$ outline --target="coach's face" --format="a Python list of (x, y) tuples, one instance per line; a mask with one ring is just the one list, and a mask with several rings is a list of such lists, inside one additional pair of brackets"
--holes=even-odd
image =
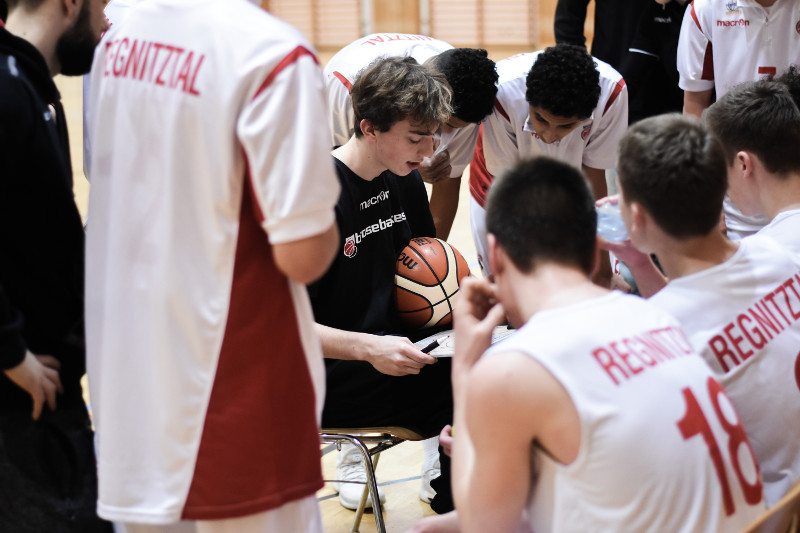
[(436, 124), (427, 126), (411, 123), (407, 118), (392, 125), (390, 129), (384, 132), (373, 130), (377, 156), (381, 164), (390, 171), (400, 176), (407, 175), (419, 167), (424, 158), (432, 156), (434, 151), (434, 135), (436, 128)]
[(56, 45), (56, 55), (60, 65), (61, 74), (72, 76), (83, 75), (90, 71), (95, 48), (99, 41), (102, 34), (108, 27), (108, 22), (103, 12), (107, 0), (82, 0), (82, 2), (73, 25), (60, 36)]

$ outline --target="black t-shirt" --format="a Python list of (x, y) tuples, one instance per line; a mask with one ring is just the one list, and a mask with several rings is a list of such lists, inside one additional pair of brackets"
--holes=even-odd
[(387, 171), (370, 181), (363, 179), (351, 171), (344, 163), (334, 158), (338, 177), (341, 185), (341, 194), (335, 210), (340, 237), (339, 251), (332, 265), (323, 277), (308, 287), (316, 322), (342, 330), (381, 334), (403, 333), (404, 329), (397, 316), (393, 300), (393, 288), (397, 257), (412, 237), (435, 237), (435, 229), (424, 184), (417, 170), (403, 178)]

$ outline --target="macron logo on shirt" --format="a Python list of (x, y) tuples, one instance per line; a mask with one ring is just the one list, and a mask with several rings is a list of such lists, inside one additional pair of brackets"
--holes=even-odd
[(715, 24), (719, 27), (746, 27), (750, 25), (750, 21), (741, 17), (740, 19), (736, 20), (717, 20)]
[(360, 202), (360, 210), (364, 210), (370, 207), (388, 199), (389, 197), (389, 191), (382, 191), (375, 196), (370, 198), (367, 200)]
[(105, 71), (104, 76), (121, 77), (150, 83), (196, 96), (201, 96), (195, 84), (206, 55), (175, 46), (125, 37), (106, 43)]

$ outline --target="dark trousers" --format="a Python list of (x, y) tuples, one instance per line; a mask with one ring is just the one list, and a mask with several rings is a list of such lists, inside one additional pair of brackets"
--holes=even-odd
[(0, 414), (0, 531), (14, 533), (112, 533), (111, 524), (98, 518), (96, 513), (97, 479), (93, 439), (87, 412), (83, 407), (50, 411), (46, 406), (39, 420), (33, 421), (29, 412)]
[[(415, 431), (426, 437), (436, 437), (446, 424), (452, 423), (453, 411), (453, 397), (450, 377), (451, 363), (450, 358), (442, 358), (436, 363), (423, 368), (418, 375), (391, 376), (378, 372), (371, 364), (361, 361), (326, 360), (327, 378), (327, 390), (322, 419), (323, 427), (345, 427), (401, 426)], [(433, 486), (438, 494), (431, 503), (432, 508), (439, 513), (452, 510), (452, 500), (450, 486), (450, 460), (439, 448), (442, 473)]]

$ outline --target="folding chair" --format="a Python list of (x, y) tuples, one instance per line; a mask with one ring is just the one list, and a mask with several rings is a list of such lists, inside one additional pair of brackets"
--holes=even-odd
[(399, 427), (372, 427), (368, 428), (324, 428), (320, 430), (320, 442), (326, 444), (336, 444), (339, 450), (342, 443), (352, 443), (362, 454), (367, 478), (351, 531), (358, 532), (367, 501), (368, 494), (371, 495), (373, 510), (378, 533), (385, 533), (386, 531), (375, 473), (380, 453), (405, 441), (418, 441), (426, 439), (410, 429)]
[(781, 500), (769, 509), (747, 528), (743, 533), (798, 533), (800, 530), (800, 481), (797, 481), (784, 496)]

